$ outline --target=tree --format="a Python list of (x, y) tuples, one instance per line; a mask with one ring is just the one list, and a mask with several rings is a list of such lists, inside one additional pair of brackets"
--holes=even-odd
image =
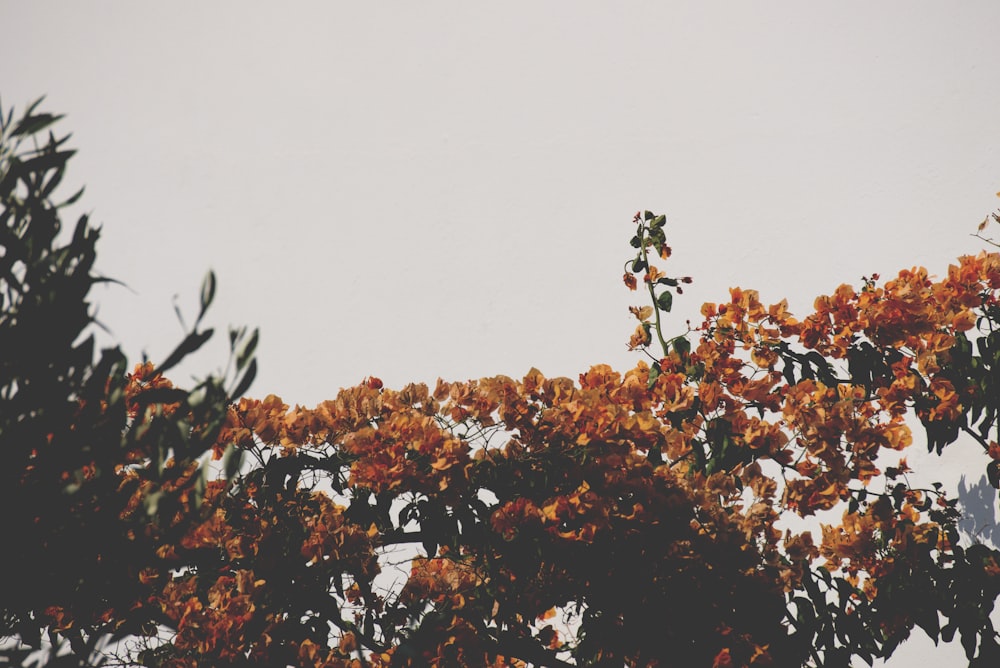
[[(656, 265), (670, 259), (664, 215), (637, 214), (624, 283), (649, 295), (649, 304), (631, 308), (639, 323), (628, 344), (645, 358), (624, 374), (598, 364), (573, 381), (532, 370), (520, 381), (505, 377), (388, 389), (373, 377), (312, 408), (287, 405), (278, 397), (236, 399), (214, 380), (209, 411), (194, 393), (175, 390), (162, 375), (170, 364), (88, 371), (92, 385), (60, 377), (51, 383), (70, 425), (111, 425), (83, 440), (40, 419), (31, 433), (38, 453), (51, 441), (67, 444), (45, 461), (48, 478), (34, 473), (39, 454), (23, 454), (6, 489), (59, 504), (15, 507), (57, 518), (72, 511), (83, 549), (88, 588), (42, 587), (5, 606), (5, 630), (32, 644), (36, 628), (70, 640), (77, 660), (94, 660), (89, 639), (110, 636), (119, 662), (151, 666), (621, 666), (847, 666), (852, 658), (887, 657), (917, 626), (936, 641), (961, 640), (972, 665), (995, 665), (1000, 651), (990, 617), (1000, 586), (1000, 553), (984, 545), (961, 545), (956, 525), (962, 514), (940, 485), (911, 486), (903, 451), (915, 441), (906, 419), (921, 421), (929, 450), (943, 457), (960, 434), (980, 443), (990, 483), (1000, 486), (997, 414), (1000, 400), (1000, 254), (961, 257), (941, 281), (916, 268), (883, 283), (876, 275), (817, 299), (814, 311), (797, 320), (783, 302), (765, 306), (754, 291), (734, 288), (723, 303), (704, 305), (702, 323), (674, 336), (665, 335), (666, 316), (689, 278), (670, 276)], [(821, 514), (820, 533), (779, 531), (779, 519)], [(4, 406), (3, 448), (19, 452), (7, 435), (31, 410)], [(25, 540), (28, 552), (58, 533), (48, 521)], [(64, 475), (86, 466), (100, 441), (101, 476)], [(47, 376), (33, 366), (20, 374), (19, 388)], [(249, 369), (249, 356), (233, 343), (238, 369)], [(197, 324), (179, 354), (202, 340)], [(44, 565), (35, 576), (39, 582), (56, 568)], [(197, 463), (208, 453), (223, 466)]]
[(147, 362), (128, 375), (125, 357), (118, 348), (102, 350), (96, 358), (91, 330), (96, 323), (87, 300), (90, 287), (104, 279), (93, 275), (98, 231), (81, 215), (68, 238), (62, 234), (61, 212), (83, 195), (81, 190), (60, 203), (53, 199), (73, 151), (66, 148), (69, 136), (57, 138), (50, 129), (61, 117), (37, 111), (39, 100), (15, 122), (12, 109), (0, 116), (0, 432), (0, 533), (7, 537), (0, 577), (0, 637), (18, 637), (19, 646), (6, 645), (2, 654), (14, 663), (43, 646), (42, 633), (47, 632), (54, 660), (70, 666), (96, 658), (101, 643), (141, 630), (149, 620), (132, 616), (130, 609), (146, 592), (139, 576), (145, 569), (163, 567), (156, 550), (165, 537), (179, 538), (200, 521), (199, 506), (209, 472), (197, 459), (217, 438), (233, 392), (244, 393), (254, 373), (251, 346), (256, 334), (231, 333), (232, 350), (244, 350), (232, 378), (209, 376), (189, 392), (173, 388), (159, 375), (199, 348), (213, 333), (199, 326), (214, 293), (214, 277), (209, 275), (202, 290), (200, 317), (179, 347), (155, 371)]

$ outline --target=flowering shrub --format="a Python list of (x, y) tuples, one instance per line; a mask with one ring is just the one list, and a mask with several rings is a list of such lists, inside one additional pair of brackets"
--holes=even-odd
[[(160, 364), (142, 363), (127, 375), (121, 353), (109, 352), (95, 366), (89, 344), (73, 344), (89, 319), (84, 301), (95, 235), (83, 220), (71, 246), (36, 259), (42, 277), (63, 254), (81, 256), (63, 273), (83, 286), (68, 295), (77, 319), (34, 367), (5, 344), (2, 439), (5, 508), (14, 508), (17, 550), (3, 576), (3, 634), (21, 641), (9, 656), (63, 637), (78, 662), (97, 662), (102, 647), (126, 664), (169, 667), (270, 665), (320, 666), (847, 666), (852, 658), (887, 657), (917, 626), (936, 641), (960, 638), (973, 665), (995, 665), (1000, 649), (989, 616), (1000, 587), (1000, 553), (983, 545), (959, 545), (957, 503), (939, 485), (911, 486), (905, 450), (917, 441), (906, 419), (920, 420), (928, 448), (942, 457), (961, 434), (982, 446), (981, 470), (1000, 487), (997, 417), (1000, 398), (1000, 254), (961, 257), (940, 281), (915, 268), (882, 283), (876, 275), (816, 299), (813, 312), (794, 316), (784, 301), (765, 305), (754, 290), (733, 288), (724, 302), (704, 304), (701, 322), (676, 335), (665, 335), (667, 314), (690, 277), (670, 277), (664, 215), (637, 214), (623, 282), (649, 299), (630, 309), (639, 322), (627, 345), (644, 358), (624, 373), (597, 364), (575, 379), (528, 375), (389, 388), (373, 377), (312, 408), (286, 405), (280, 397), (241, 398), (253, 376), (256, 334), (232, 333), (236, 378), (210, 378), (190, 392), (172, 386), (163, 373), (208, 338), (198, 322), (174, 354)], [(12, 264), (22, 247), (51, 247), (54, 238), (25, 232), (53, 215), (45, 173), (66, 163), (57, 148), (22, 157), (8, 143), (55, 120), (30, 110), (17, 126), (5, 121), (1, 180), (7, 238), (0, 266)], [(6, 279), (2, 335), (43, 337), (53, 319), (30, 320), (24, 279)], [(818, 531), (781, 531), (779, 519), (822, 516)], [(213, 298), (214, 278), (203, 288), (201, 316)], [(47, 304), (68, 294), (54, 283)]]

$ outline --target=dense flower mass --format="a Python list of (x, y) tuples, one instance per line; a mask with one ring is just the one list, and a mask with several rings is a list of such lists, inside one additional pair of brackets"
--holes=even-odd
[[(916, 268), (880, 285), (876, 276), (817, 299), (812, 313), (793, 318), (785, 301), (765, 306), (755, 291), (733, 288), (727, 301), (702, 307), (703, 322), (687, 335), (665, 339), (660, 321), (671, 301), (662, 295), (683, 283), (650, 265), (647, 245), (662, 259), (659, 216), (638, 222), (639, 251), (628, 272), (640, 272), (652, 304), (630, 309), (641, 324), (629, 344), (649, 357), (624, 374), (598, 364), (573, 381), (532, 370), (519, 381), (505, 376), (392, 390), (373, 377), (312, 408), (288, 405), (274, 395), (232, 403), (211, 450), (217, 461), (237, 447), (248, 461), (231, 482), (209, 482), (197, 522), (175, 536), (155, 534), (161, 566), (141, 572), (148, 600), (174, 635), (154, 650), (166, 666), (230, 665), (243, 661), (319, 666), (376, 665), (674, 665), (801, 665), (848, 655), (886, 656), (917, 624), (936, 638), (961, 633), (972, 655), (990, 656), (996, 646), (988, 619), (971, 625), (957, 599), (971, 577), (986, 608), (1000, 575), (998, 554), (958, 547), (955, 504), (940, 488), (911, 488), (902, 452), (916, 440), (905, 419), (914, 412), (927, 428), (930, 447), (942, 452), (961, 428), (983, 444), (986, 460), (997, 457), (992, 386), (982, 380), (993, 367), (1000, 255), (962, 257), (939, 282)], [(822, 524), (818, 533), (781, 531), (776, 524), (789, 512), (804, 517), (836, 511), (840, 523)], [(161, 380), (140, 367), (128, 386), (130, 406)], [(143, 488), (134, 486), (128, 508), (139, 514)]]

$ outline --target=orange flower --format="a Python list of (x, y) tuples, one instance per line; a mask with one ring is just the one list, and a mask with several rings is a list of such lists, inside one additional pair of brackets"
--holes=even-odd
[(647, 321), (653, 314), (653, 308), (647, 305), (640, 307), (633, 306), (629, 307), (629, 312), (642, 322)]
[(729, 648), (723, 648), (716, 656), (713, 661), (712, 668), (730, 668), (734, 665)]
[(632, 350), (648, 345), (651, 341), (651, 335), (647, 326), (640, 324), (634, 332), (629, 341), (629, 349)]

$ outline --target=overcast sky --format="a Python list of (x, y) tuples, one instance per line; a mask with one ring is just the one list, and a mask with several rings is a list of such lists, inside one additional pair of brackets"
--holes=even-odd
[[(620, 282), (636, 209), (665, 212), (674, 256), (667, 273), (694, 275), (695, 283), (675, 305), (674, 332), (707, 301), (727, 299), (729, 286), (759, 289), (765, 303), (788, 297), (793, 311), (806, 312), (816, 295), (867, 275), (920, 265), (939, 275), (956, 256), (983, 248), (970, 233), (1000, 201), (1000, 3), (855, 2), (647, 3), (544, 2), (454, 3), (48, 2), (0, 3), (0, 94), (6, 108), (47, 94), (46, 110), (68, 114), (61, 128), (75, 133), (70, 182), (88, 185), (83, 205), (103, 227), (98, 267), (129, 286), (98, 290), (99, 316), (130, 355), (162, 358), (182, 335), (172, 303), (193, 314), (200, 280), (209, 267), (219, 276), (219, 298), (210, 323), (260, 326), (260, 375), (250, 394), (278, 393), (291, 403), (313, 404), (372, 374), (392, 385), (498, 374), (521, 377), (532, 365), (551, 375), (574, 376), (596, 362), (627, 369), (637, 360), (625, 350), (634, 298)], [(217, 345), (184, 370), (194, 374), (226, 363), (222, 336)], [(961, 666), (958, 643), (935, 661)]]

